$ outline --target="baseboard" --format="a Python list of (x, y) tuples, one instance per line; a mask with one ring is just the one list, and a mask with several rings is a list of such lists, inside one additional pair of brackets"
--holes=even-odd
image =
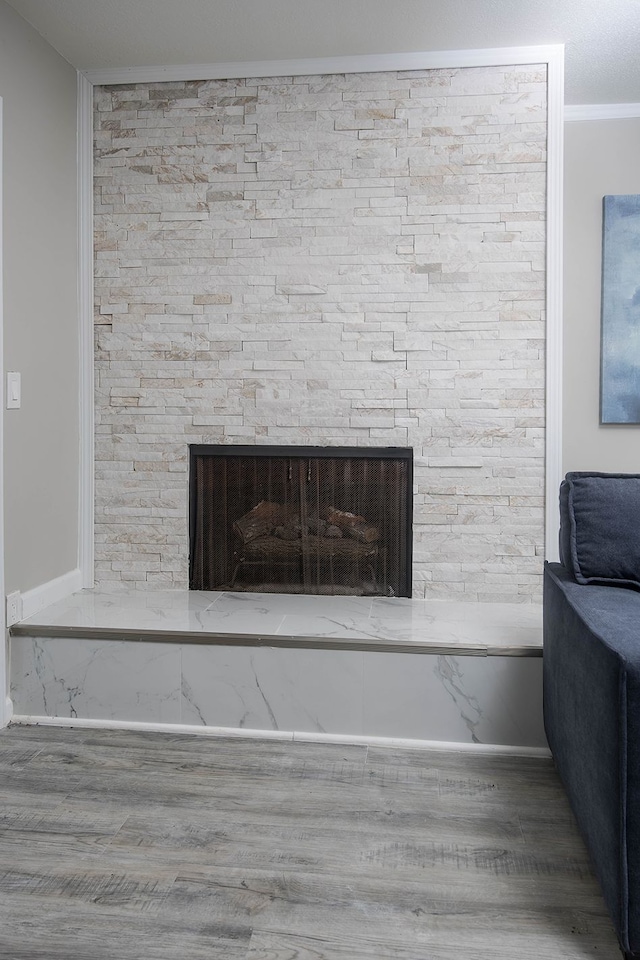
[(82, 589), (83, 585), (83, 579), (81, 570), (77, 568), (61, 576), (22, 593), (22, 619), (35, 615), (49, 605), (65, 598)]
[(2, 717), (2, 722), (0, 726), (5, 727), (12, 721), (13, 717), (13, 702), (11, 697), (7, 696), (5, 700), (4, 711)]
[(69, 718), (18, 715), (11, 718), (11, 725), (48, 726), (70, 728), (131, 731), (194, 735), (215, 738), (262, 739), (294, 742), (313, 742), (333, 744), (395, 747), (399, 749), (410, 749), (467, 753), (475, 755), (485, 754), (545, 758), (551, 758), (549, 748), (538, 747), (408, 739), (387, 737), (276, 731), (166, 723)]
[(294, 732), (293, 739), (298, 742), (315, 742), (343, 744), (360, 744), (368, 746), (385, 746), (404, 749), (469, 753), (474, 755), (483, 754), (551, 758), (551, 753), (548, 748), (540, 747), (530, 747), (519, 745), (511, 745), (428, 740), (374, 736), (350, 736), (321, 733), (302, 733)]

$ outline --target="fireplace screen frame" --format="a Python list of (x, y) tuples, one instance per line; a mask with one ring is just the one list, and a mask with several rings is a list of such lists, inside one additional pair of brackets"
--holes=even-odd
[(406, 516), (399, 521), (404, 524), (404, 543), (400, 551), (400, 567), (403, 572), (399, 589), (390, 589), (384, 584), (379, 595), (411, 597), (412, 586), (413, 520), (413, 449), (408, 447), (346, 447), (291, 445), (260, 445), (190, 444), (189, 450), (189, 589), (236, 589), (232, 586), (202, 587), (193, 583), (200, 580), (195, 568), (195, 558), (198, 533), (198, 497), (196, 461), (202, 457), (219, 457), (282, 458), (298, 461), (312, 461), (324, 459), (366, 459), (403, 461), (405, 482), (403, 492), (406, 508)]

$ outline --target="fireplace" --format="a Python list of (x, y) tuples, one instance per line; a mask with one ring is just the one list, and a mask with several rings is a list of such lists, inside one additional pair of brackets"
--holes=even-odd
[(402, 448), (350, 448), (338, 447), (191, 445), (190, 450), (190, 589), (340, 595), (411, 596), (413, 450)]

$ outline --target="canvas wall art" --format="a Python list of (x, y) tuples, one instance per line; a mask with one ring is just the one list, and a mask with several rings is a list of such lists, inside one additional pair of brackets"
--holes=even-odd
[(601, 377), (601, 423), (607, 424), (640, 423), (640, 195), (604, 196), (603, 219), (602, 324)]

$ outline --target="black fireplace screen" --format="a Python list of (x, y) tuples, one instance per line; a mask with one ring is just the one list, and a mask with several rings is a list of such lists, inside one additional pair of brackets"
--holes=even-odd
[(291, 593), (411, 596), (412, 450), (406, 449), (285, 447), (191, 446), (190, 459), (190, 589)]

